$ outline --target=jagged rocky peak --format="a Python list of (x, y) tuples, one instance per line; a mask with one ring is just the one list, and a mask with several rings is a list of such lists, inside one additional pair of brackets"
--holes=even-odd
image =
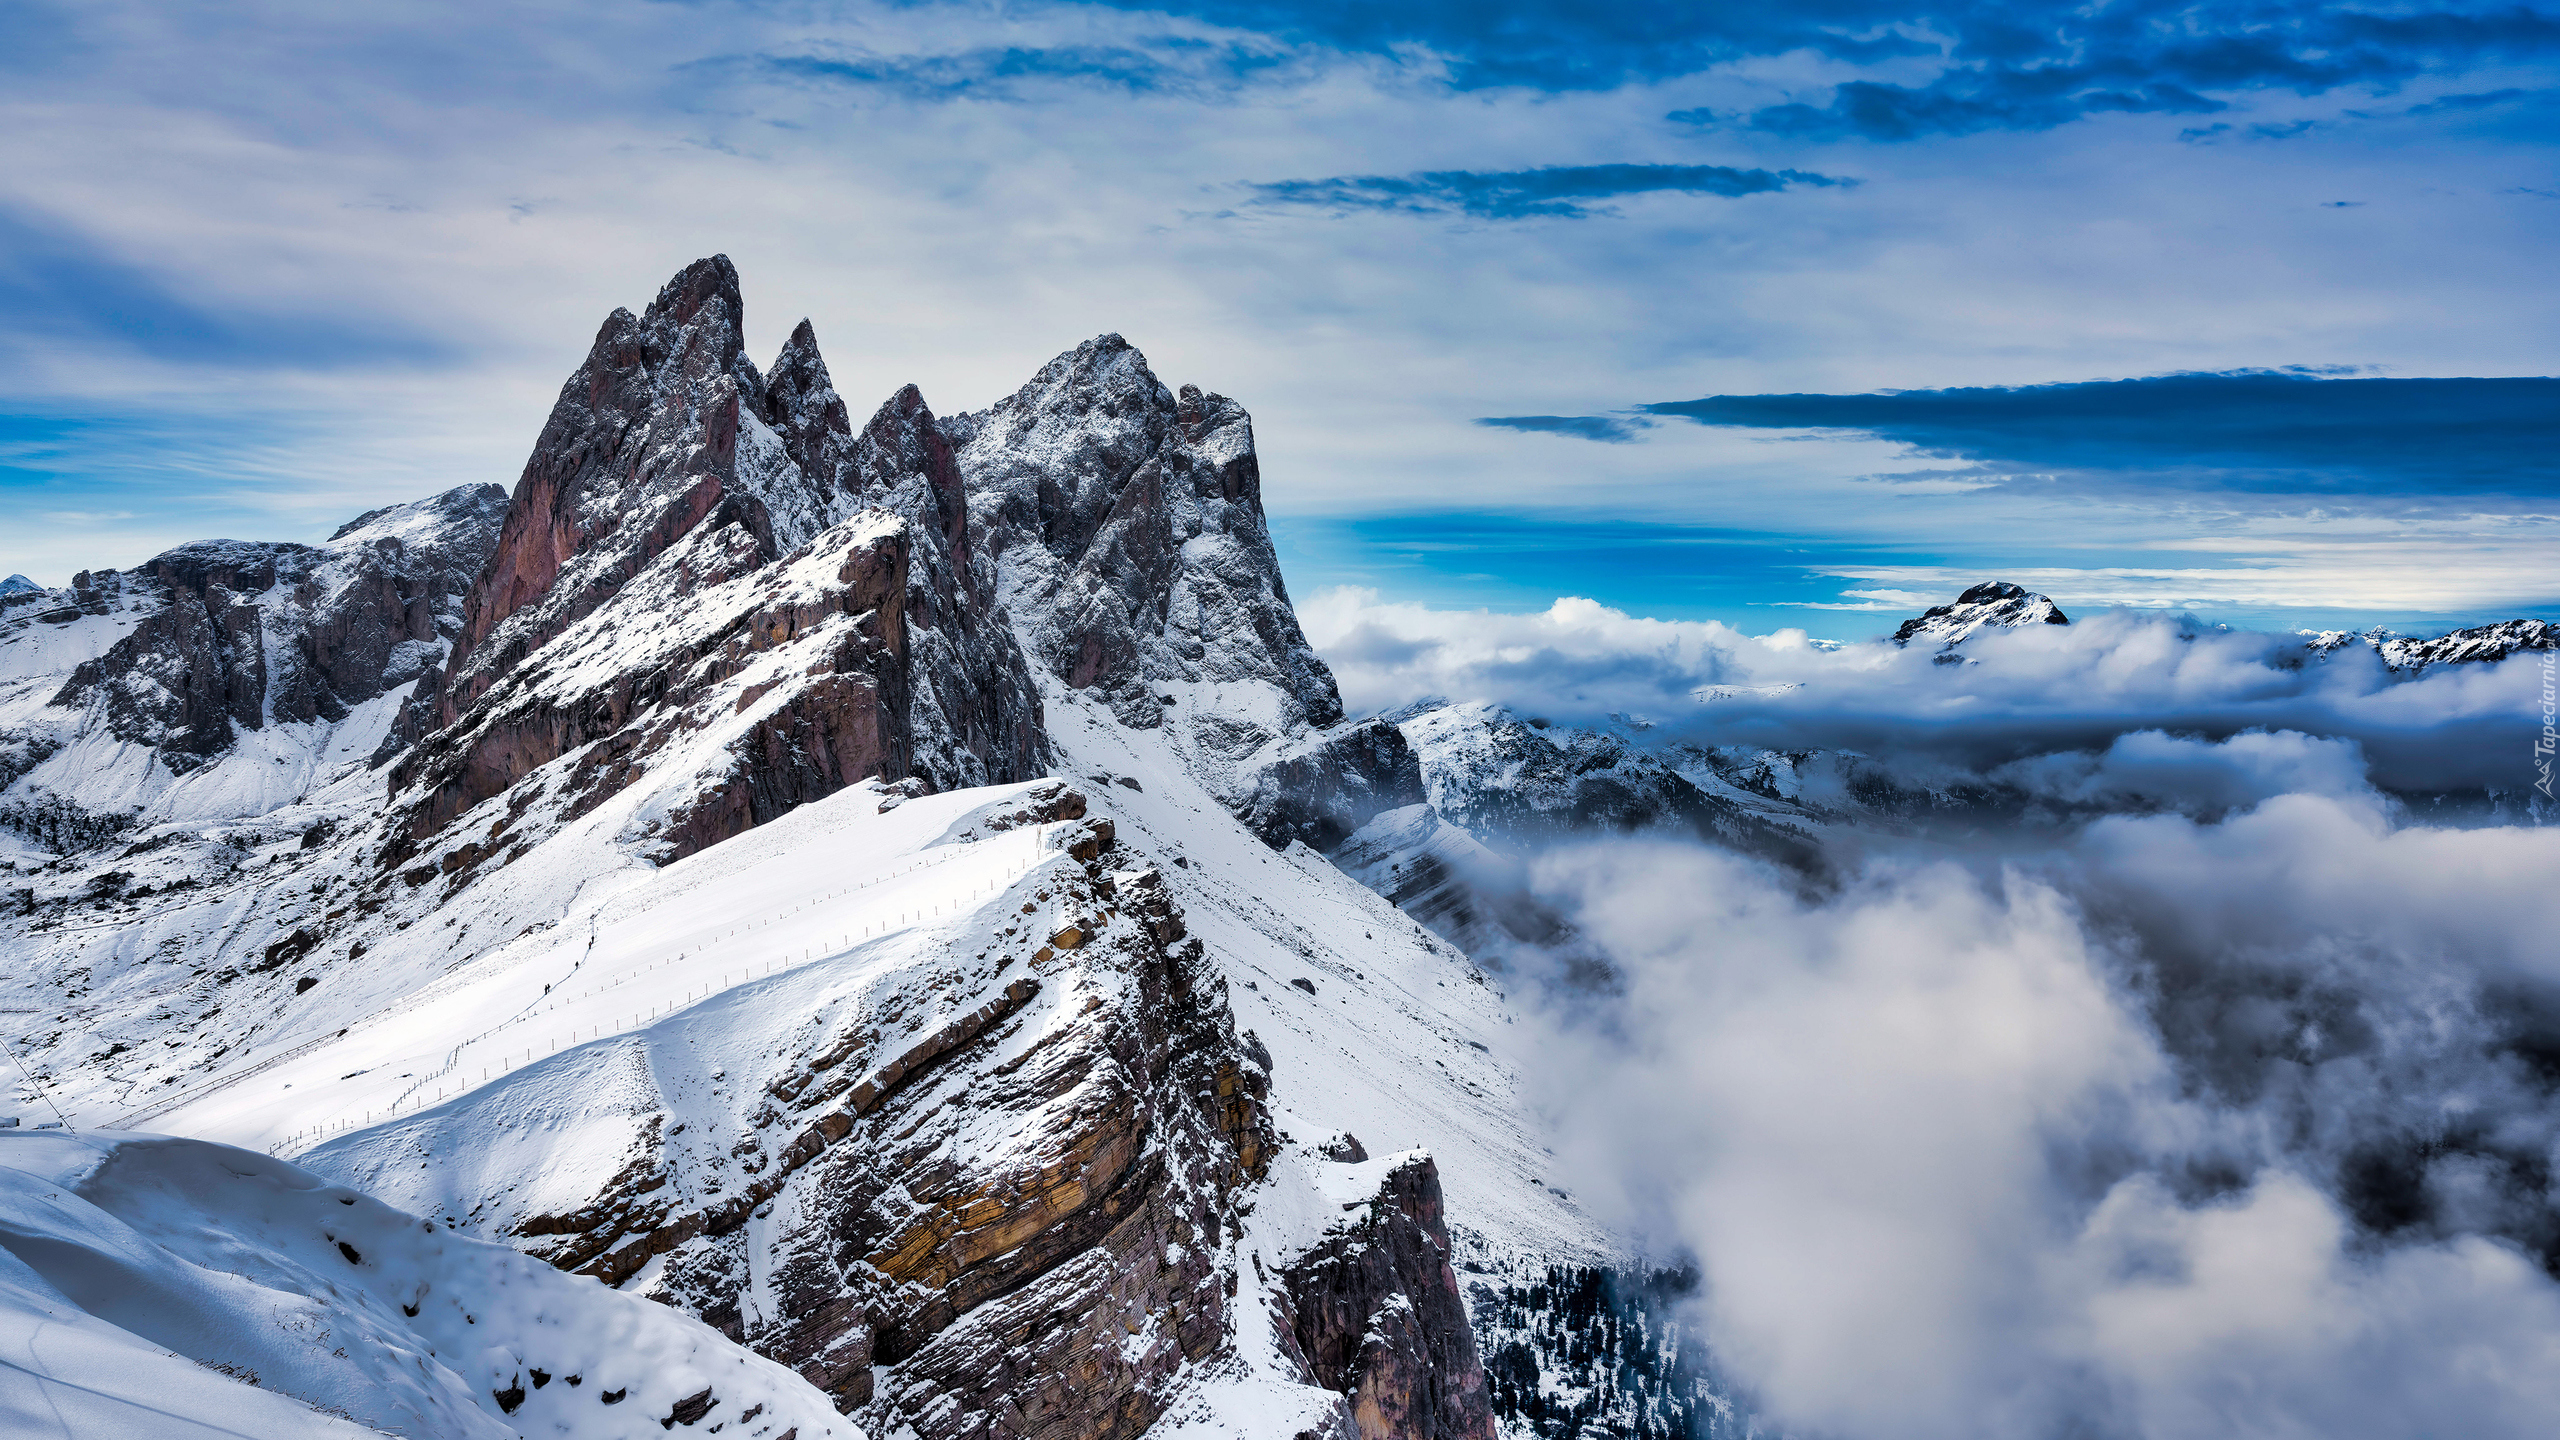
[[(640, 316), (618, 308), (603, 323), (584, 363), (565, 384), (514, 492), (497, 556), (469, 597), (465, 642), (449, 673), (444, 718), (448, 723), (498, 676), (609, 597), (658, 554), (706, 522), (743, 525), (768, 561), (798, 548), (856, 508), (775, 431), (767, 383), (744, 353), (743, 307), (737, 274), (727, 257), (714, 255), (679, 270)], [(782, 358), (796, 362), (793, 427), (804, 440), (843, 430), (842, 410), (807, 406), (812, 391), (833, 396), (805, 323)]]
[(2010, 628), (2040, 624), (2066, 625), (2069, 619), (2050, 598), (2009, 582), (1989, 581), (1968, 588), (1951, 604), (1934, 607), (1903, 624), (1891, 638), (1896, 645), (1907, 645), (1916, 639), (1935, 640), (1952, 647), (1985, 627)]
[(1155, 377), (1142, 354), (1118, 335), (1104, 335), (1053, 359), (1024, 387), (989, 410), (948, 421), (973, 500), (1002, 559), (1009, 600), (1039, 608), (1023, 627), (1036, 659), (1072, 687), (1099, 691), (1126, 724), (1153, 725), (1163, 718), (1162, 683), (1261, 681), (1283, 702), (1285, 719), (1323, 727), (1342, 718), (1338, 689), (1298, 627), (1270, 545), (1250, 418), (1236, 402), (1187, 386), (1177, 395)]
[[(652, 811), (632, 838), (662, 861), (687, 854), (867, 778), (945, 789), (1029, 778), (1048, 768), (1038, 689), (995, 599), (994, 569), (977, 554), (954, 450), (916, 388), (901, 388), (857, 431), (804, 319), (765, 377), (743, 358), (736, 272), (716, 255), (680, 271), (641, 317), (617, 310), (559, 399), (510, 502), (504, 537), (472, 597), (467, 649), (455, 656), (440, 703), (443, 725), (393, 773), (400, 832), (384, 860), (417, 883), (513, 855), (615, 797)], [(470, 821), (468, 842), (444, 829), (505, 795), (504, 814)]]
[(496, 486), (476, 485), (362, 515), (320, 545), (212, 540), (179, 546), (130, 571), (81, 571), (65, 590), (36, 592), (0, 614), (0, 636), (21, 647), (12, 691), (42, 686), (45, 704), (18, 708), (0, 740), (0, 778), (11, 790), (0, 806), (73, 807), (119, 818), (109, 828), (162, 805), (175, 781), (232, 756), (246, 734), (272, 736), (252, 770), (264, 778), (206, 784), (181, 810), (254, 814), (294, 798), (277, 787), (309, 763), (362, 762), (399, 733), (397, 692), (437, 673), (460, 626), (460, 597), (490, 553), (507, 497)]
[(1209, 788), (1274, 844), (1301, 838), (1322, 847), (1337, 842), (1374, 812), (1419, 800), (1419, 775), (1401, 736), (1380, 721), (1345, 722), (1338, 687), (1297, 623), (1270, 539), (1250, 415), (1234, 400), (1190, 386), (1169, 390), (1123, 337), (1104, 334), (1052, 360), (1026, 385), (988, 410), (945, 420), (986, 544), (998, 556), (1001, 590), (1034, 661), (1068, 687), (1098, 696), (1123, 725), (1149, 729), (1172, 720), (1184, 733)]

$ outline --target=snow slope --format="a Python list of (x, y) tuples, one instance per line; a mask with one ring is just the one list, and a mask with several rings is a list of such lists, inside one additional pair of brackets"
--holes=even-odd
[(740, 1436), (857, 1434), (798, 1377), (742, 1351), (696, 1321), (414, 1217), (282, 1162), (219, 1145), (149, 1135), (0, 1133), (0, 1400), (6, 1434), (85, 1440), (209, 1436), (336, 1437), (380, 1433), (473, 1440), (518, 1436), (620, 1437), (653, 1421), (720, 1420)]
[[(661, 869), (612, 852), (615, 822), (551, 841), (574, 859), (527, 858), (480, 891), (481, 926), (528, 931), (424, 987), (385, 986), (373, 1016), (325, 1016), (319, 1047), (154, 1116), (155, 1126), (293, 1153), (308, 1167), (476, 1235), (520, 1240), (527, 1223), (591, 1204), (638, 1155), (661, 1167), (669, 1206), (717, 1208), (785, 1158), (771, 1103), (777, 1084), (851, 1022), (888, 1015), (902, 1034), (930, 1034), (1030, 973), (1042, 986), (989, 1051), (939, 1080), (915, 1107), (957, 1106), (1053, 1038), (1113, 982), (1108, 973), (1019, 959), (1032, 942), (1080, 916), (1066, 895), (1078, 868), (1055, 844), (1091, 832), (1086, 822), (989, 828), (1037, 786), (990, 787), (908, 799), (866, 784)], [(1338, 1174), (1312, 1148), (1346, 1131), (1377, 1152), (1426, 1150), (1437, 1159), (1459, 1258), (1491, 1268), (1607, 1260), (1616, 1249), (1598, 1226), (1544, 1183), (1551, 1165), (1520, 1099), (1504, 998), (1465, 958), (1303, 845), (1275, 853), (1221, 807), (1167, 744), (1175, 732), (1126, 730), (1100, 705), (1060, 686), (1048, 698), (1052, 733), (1070, 775), (1118, 830), (1113, 864), (1159, 872), (1224, 985), (1237, 1025), (1268, 1048), (1272, 1120), (1286, 1142), (1219, 1263), (1241, 1278), (1272, 1274), (1340, 1212)], [(1254, 1433), (1320, 1402), (1296, 1375), (1248, 1289), (1230, 1311), (1235, 1353), (1196, 1375), (1167, 1415)], [(776, 1257), (803, 1199), (786, 1190), (747, 1222), (746, 1334), (786, 1319), (775, 1299)], [(995, 1117), (951, 1134), (972, 1167), (998, 1171), (1042, 1132)], [(625, 1290), (657, 1295), (690, 1244), (631, 1273)]]

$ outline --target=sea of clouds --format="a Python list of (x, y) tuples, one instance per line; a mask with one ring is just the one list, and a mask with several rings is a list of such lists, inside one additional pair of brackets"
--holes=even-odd
[(1495, 701), (1556, 722), (1594, 724), (1619, 716), (1651, 723), (1662, 736), (1790, 750), (1851, 749), (1911, 765), (1948, 764), (1979, 770), (2051, 753), (2104, 751), (2120, 736), (2147, 729), (2219, 739), (2258, 729), (2349, 741), (2359, 748), (2376, 784), (2394, 792), (2480, 791), (2521, 794), (2534, 780), (2529, 727), (2539, 725), (2542, 674), (2534, 664), (2436, 666), (2414, 677), (2390, 672), (2370, 647), (2356, 642), (2315, 658), (2301, 635), (2229, 630), (2151, 611), (2106, 610), (2068, 625), (1982, 631), (1962, 644), (1963, 664), (1941, 664), (1937, 645), (1819, 642), (1798, 628), (1755, 637), (1718, 622), (1642, 619), (1585, 599), (1563, 598), (1541, 613), (1448, 610), (1380, 600), (1372, 590), (1332, 588), (1301, 606), (1301, 619), (1356, 713), (1382, 711), (1426, 697)]
[[(1528, 1062), (1580, 1198), (1658, 1256), (1694, 1255), (1707, 1279), (1698, 1305), (1719, 1364), (1767, 1422), (1789, 1433), (1850, 1438), (2546, 1435), (2560, 1408), (2560, 1210), (2560, 828), (2437, 823), (2385, 788), (2530, 787), (2542, 678), (2539, 657), (2394, 677), (2361, 646), (2307, 661), (2297, 640), (2124, 614), (1967, 642), (1977, 665), (1937, 665), (1929, 654), (1638, 619), (1572, 600), (1533, 616), (1429, 611), (1337, 591), (1308, 612), (1354, 703), (1377, 707), (1425, 694), (1499, 700), (1562, 720), (1641, 714), (1670, 730), (1753, 734), (1797, 748), (1846, 743), (1998, 778), (2078, 807), (2064, 826), (1862, 846), (1833, 885), (1814, 891), (1766, 862), (1676, 838), (1625, 837), (1567, 842), (1527, 858), (1528, 888), (1575, 933), (1542, 974), (1534, 948), (1521, 960), (1539, 1031)], [(1699, 702), (1698, 686), (1803, 688)]]

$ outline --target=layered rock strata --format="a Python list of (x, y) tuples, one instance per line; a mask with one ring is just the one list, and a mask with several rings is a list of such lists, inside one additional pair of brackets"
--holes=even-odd
[[(744, 357), (737, 275), (718, 255), (682, 270), (639, 317), (617, 309), (560, 395), (512, 496), (498, 544), (465, 603), (463, 631), (439, 690), (442, 728), (414, 748), (391, 778), (403, 812), (382, 860), (413, 880), (519, 854), (531, 839), (650, 775), (660, 788), (697, 790), (653, 823), (653, 854), (671, 860), (863, 779), (914, 780), (934, 789), (1019, 780), (1047, 767), (1038, 695), (976, 544), (953, 451), (919, 392), (906, 386), (856, 431), (804, 320), (765, 377)], [(502, 795), (506, 812), (471, 822), (478, 834), (457, 846), (447, 827)], [(525, 789), (528, 778), (566, 756), (568, 772)], [(673, 758), (714, 729), (729, 731), (718, 746)]]

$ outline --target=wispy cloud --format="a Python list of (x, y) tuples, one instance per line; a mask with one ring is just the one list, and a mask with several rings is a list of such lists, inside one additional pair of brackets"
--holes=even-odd
[(446, 360), (451, 350), (439, 336), (385, 322), (379, 315), (225, 305), (201, 295), (184, 295), (146, 268), (119, 258), (111, 246), (59, 219), (0, 203), (0, 315), (0, 346), (111, 346), (160, 362), (250, 370), (339, 368), (351, 365), (412, 365)]
[(1854, 186), (1858, 180), (1795, 170), (1746, 169), (1719, 165), (1601, 164), (1544, 167), (1510, 171), (1435, 171), (1396, 176), (1348, 176), (1251, 184), (1257, 204), (1344, 212), (1366, 210), (1433, 214), (1460, 213), (1480, 219), (1577, 218), (1613, 213), (1602, 201), (1638, 195), (1668, 193), (1728, 198), (1776, 192), (1799, 186), (1820, 188)]
[(1522, 415), (1478, 418), (1475, 423), (1481, 426), (1526, 432), (1560, 435), (1607, 443), (1629, 443), (1657, 422), (1641, 416), (1586, 415), (1582, 416)]
[[(1459, 90), (1514, 88), (1562, 94), (1702, 74), (1750, 58), (1804, 52), (1850, 66), (1940, 64), (1937, 75), (1915, 82), (1898, 75), (1853, 77), (1819, 101), (1793, 100), (1750, 113), (1752, 128), (1806, 138), (1895, 141), (1996, 130), (2044, 130), (2105, 113), (2208, 113), (2226, 108), (2230, 96), (2259, 90), (2315, 95), (2352, 86), (2389, 87), (2420, 76), (2560, 54), (2560, 19), (2524, 5), (2480, 9), (2454, 3), (2384, 14), (2323, 5), (2274, 10), (2234, 0), (2092, 8), (2054, 0), (1972, 8), (1865, 0), (1818, 8), (1644, 4), (1594, 6), (1567, 0), (1494, 0), (1490, 3), (1352, 7), (1329, 0), (1118, 0), (1118, 9), (1185, 16), (1295, 44), (1380, 57), (1438, 77)], [(1683, 117), (1706, 122), (1713, 113), (1698, 108)]]
[(1095, 87), (1141, 95), (1209, 96), (1279, 72), (1299, 63), (1294, 51), (1270, 42), (1157, 35), (1131, 37), (1127, 43), (1072, 43), (975, 46), (935, 52), (888, 54), (859, 49), (722, 56), (695, 62), (683, 68), (701, 73), (777, 80), (821, 87), (880, 91), (912, 99), (1019, 98), (1041, 88)]

